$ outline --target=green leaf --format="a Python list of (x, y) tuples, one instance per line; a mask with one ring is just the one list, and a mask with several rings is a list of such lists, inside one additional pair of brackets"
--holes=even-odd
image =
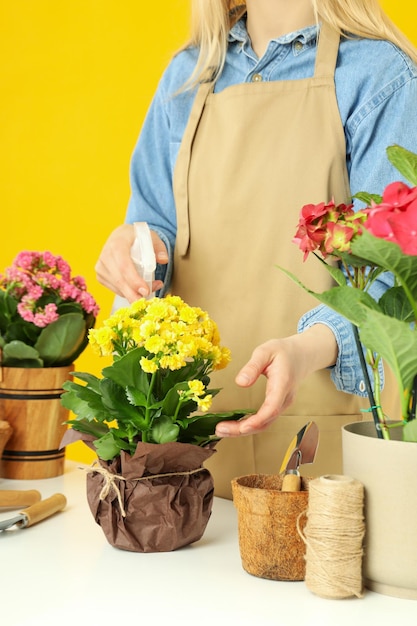
[(361, 201), (367, 206), (369, 206), (374, 202), (379, 205), (382, 201), (382, 197), (380, 194), (376, 194), (360, 191), (362, 192), (358, 192), (352, 197)]
[(143, 415), (139, 407), (135, 407), (129, 402), (124, 389), (109, 379), (102, 379), (100, 385), (100, 390), (104, 407), (107, 409), (112, 418), (124, 423), (129, 423), (133, 425), (137, 431), (146, 429), (147, 425)]
[(81, 380), (86, 383), (89, 388), (97, 393), (100, 393), (100, 379), (92, 374), (83, 372), (73, 372), (74, 378)]
[(182, 422), (182, 427), (179, 434), (178, 441), (190, 443), (196, 443), (202, 445), (218, 438), (214, 435), (217, 424), (222, 421), (235, 420), (241, 420), (244, 416), (256, 412), (252, 410), (237, 410), (219, 413), (208, 413), (201, 415), (196, 415), (191, 417), (187, 420)]
[(61, 395), (61, 403), (81, 419), (96, 420), (101, 422), (106, 421), (110, 421), (114, 418), (103, 404), (101, 396), (88, 387), (70, 381), (66, 381), (62, 387), (67, 391)]
[(161, 443), (166, 443), (176, 441), (180, 430), (179, 426), (175, 423), (172, 423), (172, 421), (168, 416), (162, 415), (154, 421), (151, 429), (150, 430), (150, 434), (153, 442), (160, 444)]
[(110, 366), (103, 369), (102, 372), (103, 376), (108, 378), (123, 388), (128, 387), (132, 387), (140, 390), (147, 396), (149, 389), (149, 374), (147, 374), (140, 368), (140, 360), (147, 352), (142, 348), (136, 348), (114, 362)]
[(125, 391), (127, 399), (133, 406), (139, 407), (147, 407), (148, 402), (147, 397), (142, 391), (133, 387), (128, 386)]
[(112, 430), (105, 434), (105, 435), (94, 441), (94, 445), (97, 451), (98, 456), (104, 460), (111, 460), (120, 454), (121, 450), (131, 451), (128, 443), (117, 437), (117, 430)]
[(4, 291), (0, 290), (0, 330), (5, 331), (12, 318), (16, 315), (17, 311), (18, 301)]
[(380, 354), (390, 367), (398, 381), (400, 397), (403, 401), (403, 415), (407, 415), (406, 396), (405, 391), (410, 389), (417, 371), (417, 333), (408, 323), (385, 316), (381, 312), (368, 309), (366, 318), (362, 323), (359, 330), (361, 340), (365, 346)]
[(413, 419), (405, 424), (403, 427), (403, 437), (404, 441), (411, 442), (417, 442), (417, 419)]
[(85, 321), (82, 315), (77, 313), (70, 313), (64, 315), (54, 322), (45, 327), (40, 334), (35, 346), (44, 362), (47, 367), (65, 364), (69, 364), (69, 359), (85, 341), (86, 329)]
[(40, 334), (42, 329), (35, 326), (34, 325), (23, 320), (17, 320), (8, 324), (4, 335), (7, 343), (15, 340), (19, 340), (28, 345), (33, 346), (36, 342)]
[(108, 428), (104, 425), (96, 422), (92, 422), (88, 420), (81, 419), (79, 420), (69, 420), (65, 423), (70, 424), (73, 429), (78, 431), (92, 436), (96, 438), (99, 438), (103, 436), (108, 432)]
[(198, 360), (188, 362), (182, 369), (172, 371), (170, 370), (162, 370), (161, 388), (158, 391), (158, 398), (160, 399), (164, 397), (171, 388), (185, 380), (187, 381), (196, 379), (201, 380), (206, 387), (210, 384), (210, 379), (208, 375), (205, 375), (206, 365), (205, 361), (202, 359), (196, 359)]
[(31, 368), (43, 368), (44, 366), (43, 361), (39, 359), (36, 360), (32, 359), (8, 359), (3, 361), (3, 365), (8, 367)]
[[(84, 318), (84, 311), (81, 305), (77, 302), (63, 301), (57, 305), (57, 311), (60, 316), (70, 313), (76, 313), (81, 314)], [(56, 299), (52, 298), (52, 302)]]
[(397, 244), (383, 240), (374, 236), (364, 229), (361, 236), (356, 239), (352, 244), (352, 249), (353, 253), (367, 259), (369, 263), (372, 263), (379, 266), (385, 270), (393, 273), (396, 277), (399, 284), (408, 288), (414, 299), (417, 299), (417, 255), (405, 255)]
[(402, 175), (415, 186), (417, 185), (417, 154), (413, 153), (398, 145), (394, 145), (387, 148), (386, 152), (389, 160)]
[[(161, 403), (162, 411), (165, 415), (169, 415), (173, 416), (176, 412), (180, 399), (179, 391), (184, 391), (189, 389), (187, 382), (182, 382), (176, 384), (169, 389), (165, 397)], [(196, 407), (196, 403), (190, 401), (183, 404), (185, 405), (190, 405)]]
[[(346, 277), (341, 269), (337, 265), (333, 265), (326, 262), (322, 257), (315, 253), (314, 252), (314, 256), (326, 267), (326, 269), (336, 283), (341, 286), (346, 285)], [(281, 269), (285, 272), (282, 267)]]
[(5, 364), (8, 359), (21, 360), (39, 360), (39, 352), (34, 348), (22, 342), (22, 341), (15, 340), (8, 343), (4, 346), (3, 353), (3, 361)]
[(413, 311), (409, 301), (406, 295), (401, 287), (394, 287), (387, 290), (383, 295), (378, 302), (382, 312), (386, 315), (403, 321), (412, 322), (414, 319)]

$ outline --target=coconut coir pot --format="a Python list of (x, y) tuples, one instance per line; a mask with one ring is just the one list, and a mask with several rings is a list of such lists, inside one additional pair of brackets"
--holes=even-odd
[(233, 501), (237, 510), (239, 543), (242, 566), (248, 573), (265, 579), (296, 581), (305, 580), (305, 545), (299, 534), (297, 522), (301, 531), (305, 527), (308, 502), (308, 492), (309, 478), (301, 478), (301, 490), (297, 492), (281, 492), (282, 480), (281, 475), (269, 475), (255, 474), (236, 478), (232, 482)]

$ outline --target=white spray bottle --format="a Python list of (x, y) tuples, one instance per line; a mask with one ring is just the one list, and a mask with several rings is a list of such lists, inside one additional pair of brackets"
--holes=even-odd
[[(134, 228), (135, 238), (130, 252), (132, 260), (139, 275), (144, 279), (148, 286), (150, 291), (149, 295), (147, 299), (154, 297), (154, 292), (152, 292), (152, 284), (155, 278), (156, 260), (150, 230), (146, 222), (136, 222), (133, 224)], [(129, 306), (129, 302), (120, 296), (116, 295), (112, 309), (113, 314), (118, 308)]]

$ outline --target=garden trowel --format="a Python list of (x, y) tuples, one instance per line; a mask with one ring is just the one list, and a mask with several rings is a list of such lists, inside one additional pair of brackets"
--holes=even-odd
[(37, 490), (0, 490), (0, 508), (14, 508), (22, 506), (28, 506), (32, 505), (41, 500), (41, 493)]
[(8, 519), (0, 521), (0, 531), (4, 531), (15, 526), (20, 529), (31, 526), (64, 509), (66, 505), (66, 499), (63, 494), (57, 493), (44, 500), (41, 500), (23, 510), (17, 515)]
[(293, 439), (290, 444), (285, 455), (279, 472), (283, 474), (282, 491), (299, 491), (301, 481), (299, 471), (299, 465), (313, 463), (317, 451), (319, 440), (319, 431), (315, 422), (311, 421), (304, 425)]

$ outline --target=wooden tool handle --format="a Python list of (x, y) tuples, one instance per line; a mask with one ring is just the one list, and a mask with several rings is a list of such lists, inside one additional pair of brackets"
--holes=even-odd
[(63, 494), (57, 493), (48, 498), (37, 503), (20, 512), (28, 518), (25, 526), (28, 527), (33, 525), (61, 510), (65, 508), (67, 502), (66, 498)]
[(32, 505), (41, 500), (41, 493), (37, 490), (0, 490), (0, 507), (14, 508), (24, 506), (28, 506)]
[(295, 492), (300, 491), (301, 485), (301, 478), (299, 474), (289, 473), (290, 474), (285, 474), (283, 478), (281, 490), (287, 492)]

